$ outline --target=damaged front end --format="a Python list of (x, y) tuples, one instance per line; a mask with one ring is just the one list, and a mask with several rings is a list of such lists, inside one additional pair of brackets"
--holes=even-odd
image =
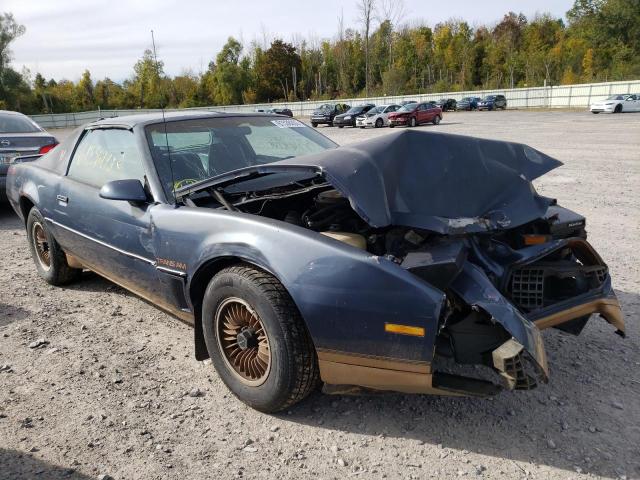
[[(556, 160), (524, 145), (448, 135), (402, 132), (357, 145), (237, 171), (178, 191), (177, 198), (189, 206), (226, 209), (269, 218), (318, 233), (319, 242), (339, 242), (407, 272), (442, 295), (442, 303), (428, 325), (409, 318), (401, 326), (391, 322), (354, 332), (361, 337), (362, 351), (355, 355), (324, 344), (318, 348), (321, 376), (335, 394), (367, 389), (460, 395), (491, 395), (503, 390), (528, 390), (548, 381), (549, 373), (541, 330), (552, 326), (578, 335), (592, 314), (599, 313), (624, 336), (624, 323), (606, 265), (586, 240), (585, 218), (536, 193), (531, 181), (561, 164)], [(415, 345), (414, 333), (433, 343), (422, 347), (431, 354), (421, 358), (403, 358), (402, 343)], [(337, 300), (334, 318), (325, 318), (326, 325), (309, 327), (330, 329), (349, 318), (341, 318)], [(380, 347), (380, 337), (394, 347), (386, 350)]]

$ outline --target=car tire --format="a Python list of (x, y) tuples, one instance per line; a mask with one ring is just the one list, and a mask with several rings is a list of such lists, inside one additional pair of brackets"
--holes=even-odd
[(363, 126), (361, 126), (358, 128), (365, 129), (365, 127)]
[(395, 125), (394, 124), (390, 124), (389, 127), (390, 128), (395, 128)]
[(621, 113), (623, 109), (622, 105), (618, 103), (614, 109), (614, 113)]
[(303, 399), (319, 385), (319, 370), (317, 357), (313, 343), (301, 316), (289, 294), (278, 280), (269, 274), (245, 264), (225, 268), (212, 278), (204, 294), (202, 313), (202, 325), (205, 342), (214, 367), (225, 384), (238, 399), (255, 409), (267, 413), (276, 412), (287, 408)]
[(436, 115), (432, 121), (434, 125), (438, 125), (439, 124), (441, 120), (441, 116), (440, 115)]
[(380, 118), (378, 118), (375, 123), (375, 128), (382, 128), (384, 123), (382, 119)]
[(341, 129), (345, 127), (342, 125), (337, 125), (339, 126), (337, 127)]
[(417, 125), (417, 121), (415, 117), (412, 117), (409, 122), (409, 126), (412, 127), (416, 127)]
[(28, 215), (26, 224), (28, 241), (32, 257), (36, 266), (38, 275), (51, 285), (58, 286), (67, 284), (76, 280), (81, 276), (82, 270), (70, 267), (67, 262), (66, 255), (48, 229), (45, 220), (37, 208), (33, 207)]
[(317, 123), (313, 123), (311, 124), (313, 128), (317, 128), (318, 124)]
[(590, 112), (593, 114), (598, 114), (601, 112), (595, 111)]

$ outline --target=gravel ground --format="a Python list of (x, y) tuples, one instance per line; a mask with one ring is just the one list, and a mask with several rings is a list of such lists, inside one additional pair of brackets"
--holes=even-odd
[[(492, 399), (458, 399), (417, 396), (334, 397), (317, 394), (284, 414), (270, 416), (253, 411), (230, 396), (210, 364), (193, 360), (191, 329), (109, 282), (89, 273), (83, 281), (63, 289), (50, 287), (38, 278), (28, 252), (23, 227), (7, 206), (0, 206), (0, 239), (5, 259), (0, 271), (0, 477), (4, 479), (72, 479), (331, 478), (359, 477), (364, 478), (640, 478), (640, 350), (638, 316), (640, 309), (640, 115), (594, 115), (584, 112), (506, 112), (446, 114), (442, 125), (419, 127), (424, 130), (459, 133), (526, 143), (562, 160), (566, 164), (537, 182), (539, 190), (587, 216), (590, 239), (609, 264), (626, 317), (629, 337), (621, 340), (605, 322), (594, 317), (579, 338), (552, 331), (544, 332), (551, 372), (551, 383), (532, 392), (504, 393)], [(390, 130), (319, 129), (341, 144), (384, 134)]]

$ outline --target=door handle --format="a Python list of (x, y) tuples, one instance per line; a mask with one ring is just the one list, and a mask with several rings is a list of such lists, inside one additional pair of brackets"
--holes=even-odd
[(63, 195), (57, 195), (57, 197), (56, 197), (59, 203), (62, 203), (67, 204), (68, 202), (68, 197)]

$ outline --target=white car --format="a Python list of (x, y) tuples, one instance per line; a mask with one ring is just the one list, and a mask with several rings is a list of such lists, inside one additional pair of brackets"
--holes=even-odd
[(604, 100), (597, 102), (591, 104), (590, 109), (592, 113), (597, 114), (601, 112), (606, 113), (637, 112), (640, 111), (640, 94), (617, 94), (611, 96)]
[(376, 107), (370, 110), (365, 114), (356, 118), (356, 126), (361, 128), (372, 127), (379, 128), (389, 125), (388, 114), (397, 111), (400, 107), (400, 105), (394, 104), (384, 105)]

